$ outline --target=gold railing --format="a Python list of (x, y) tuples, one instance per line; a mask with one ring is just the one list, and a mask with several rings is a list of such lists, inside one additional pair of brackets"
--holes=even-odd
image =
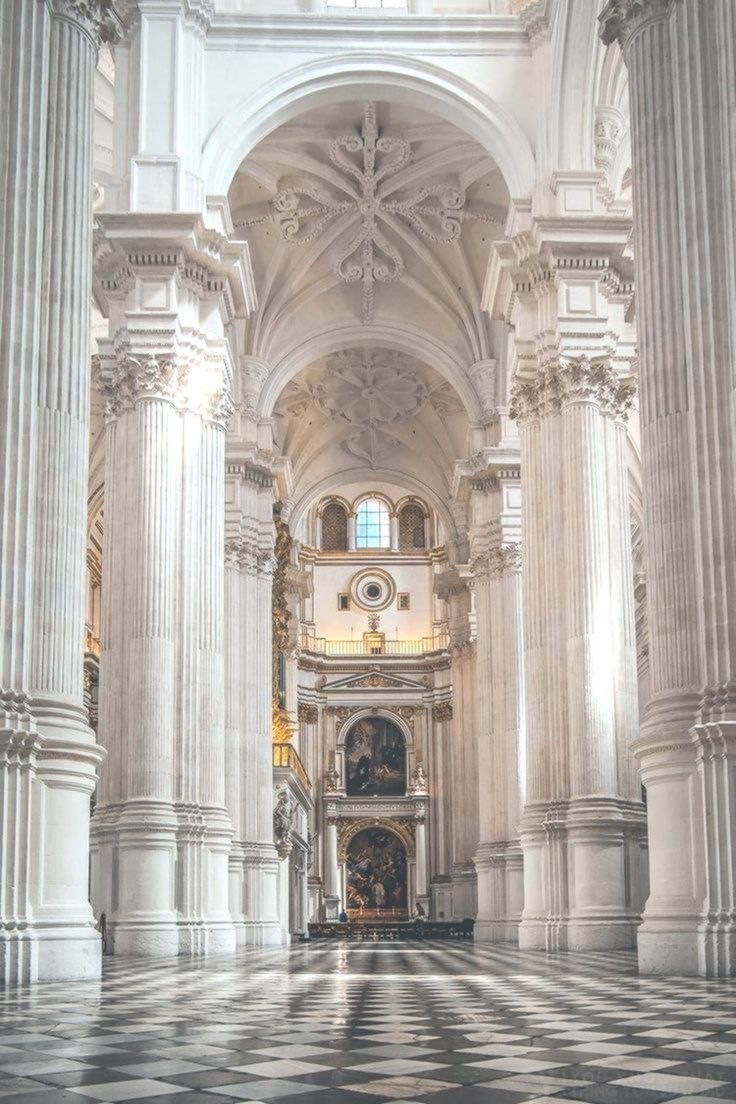
[(385, 639), (379, 643), (374, 640), (367, 642), (362, 639), (334, 640), (303, 633), (300, 642), (300, 647), (305, 650), (330, 656), (369, 656), (376, 655), (399, 656), (413, 656), (447, 649), (449, 642), (447, 634), (441, 633), (433, 636), (405, 640), (397, 639)]
[(273, 767), (289, 768), (299, 779), (308, 793), (311, 789), (311, 782), (304, 766), (295, 748), (291, 744), (277, 743), (273, 743)]

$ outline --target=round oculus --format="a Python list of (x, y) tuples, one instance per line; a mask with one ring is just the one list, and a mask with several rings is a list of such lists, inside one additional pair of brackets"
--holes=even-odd
[(353, 601), (358, 607), (370, 612), (375, 612), (385, 609), (395, 599), (396, 589), (394, 581), (388, 573), (377, 569), (368, 569), (358, 573), (351, 582), (351, 594)]

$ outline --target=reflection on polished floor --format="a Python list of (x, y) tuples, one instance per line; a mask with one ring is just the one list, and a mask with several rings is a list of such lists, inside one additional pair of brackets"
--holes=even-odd
[(239, 1100), (307, 1104), (411, 1104), (513, 1104), (517, 1101), (583, 1101), (592, 1104), (649, 1104), (736, 1099), (736, 984), (732, 981), (639, 977), (634, 955), (624, 952), (549, 955), (519, 951), (509, 946), (320, 944), (284, 950), (252, 951), (222, 962), (107, 960), (101, 983), (50, 983), (7, 991), (3, 996), (0, 1047), (0, 1101), (4, 1104), (74, 1104), (122, 1101), (197, 1104)]

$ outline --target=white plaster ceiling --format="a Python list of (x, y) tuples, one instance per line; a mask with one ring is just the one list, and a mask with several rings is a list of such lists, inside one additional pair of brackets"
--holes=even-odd
[(328, 356), (303, 369), (283, 390), (274, 409), (274, 435), (278, 449), (289, 457), (294, 475), (296, 498), (321, 485), (336, 473), (342, 473), (346, 481), (359, 479), (368, 472), (381, 472), (413, 492), (420, 487), (440, 499), (447, 500), (454, 462), (465, 451), (468, 426), (467, 414), (455, 390), (436, 371), (412, 357), (390, 351), (356, 348)]
[(500, 237), (509, 199), (502, 176), (484, 149), (454, 126), (429, 113), (383, 102), (372, 104), (357, 102), (321, 108), (276, 129), (251, 152), (236, 175), (229, 196), (236, 234), (249, 241), (260, 305), (249, 326), (249, 351), (273, 365), (312, 336), (350, 327), (377, 334), (398, 329), (414, 332), (443, 345), (466, 366), (493, 356), (487, 320), (479, 307), (490, 242)]

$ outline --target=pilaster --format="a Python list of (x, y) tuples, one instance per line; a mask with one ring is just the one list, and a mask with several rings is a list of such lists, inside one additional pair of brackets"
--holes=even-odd
[(452, 905), (454, 919), (462, 919), (475, 915), (476, 907), (475, 871), (472, 860), (478, 839), (479, 796), (475, 784), (478, 768), (477, 728), (475, 698), (475, 642), (471, 634), (471, 616), (472, 598), (469, 572), (466, 568), (450, 568), (435, 576), (435, 593), (446, 602), (452, 670), (453, 699), (451, 704), (450, 745), (450, 810)]
[(519, 456), (509, 450), (487, 449), (467, 476), (472, 510), (471, 541), (471, 566), (474, 582), (477, 645), (476, 678), (478, 713), (479, 842), (474, 857), (478, 888), (478, 909), (474, 935), (477, 941), (516, 941), (523, 900), (522, 855), (518, 837), (523, 800), (525, 748), (523, 700), (524, 678), (521, 612), (521, 500)]
[(230, 605), (226, 606), (227, 666), (227, 688), (229, 715), (226, 776), (237, 775), (239, 783), (228, 786), (228, 806), (235, 832), (230, 858), (231, 906), (237, 924), (239, 941), (253, 945), (281, 943), (279, 912), (279, 860), (273, 837), (272, 677), (272, 585), (274, 565), (274, 533), (273, 508), (276, 491), (269, 455), (230, 449), (226, 469), (226, 551)]

